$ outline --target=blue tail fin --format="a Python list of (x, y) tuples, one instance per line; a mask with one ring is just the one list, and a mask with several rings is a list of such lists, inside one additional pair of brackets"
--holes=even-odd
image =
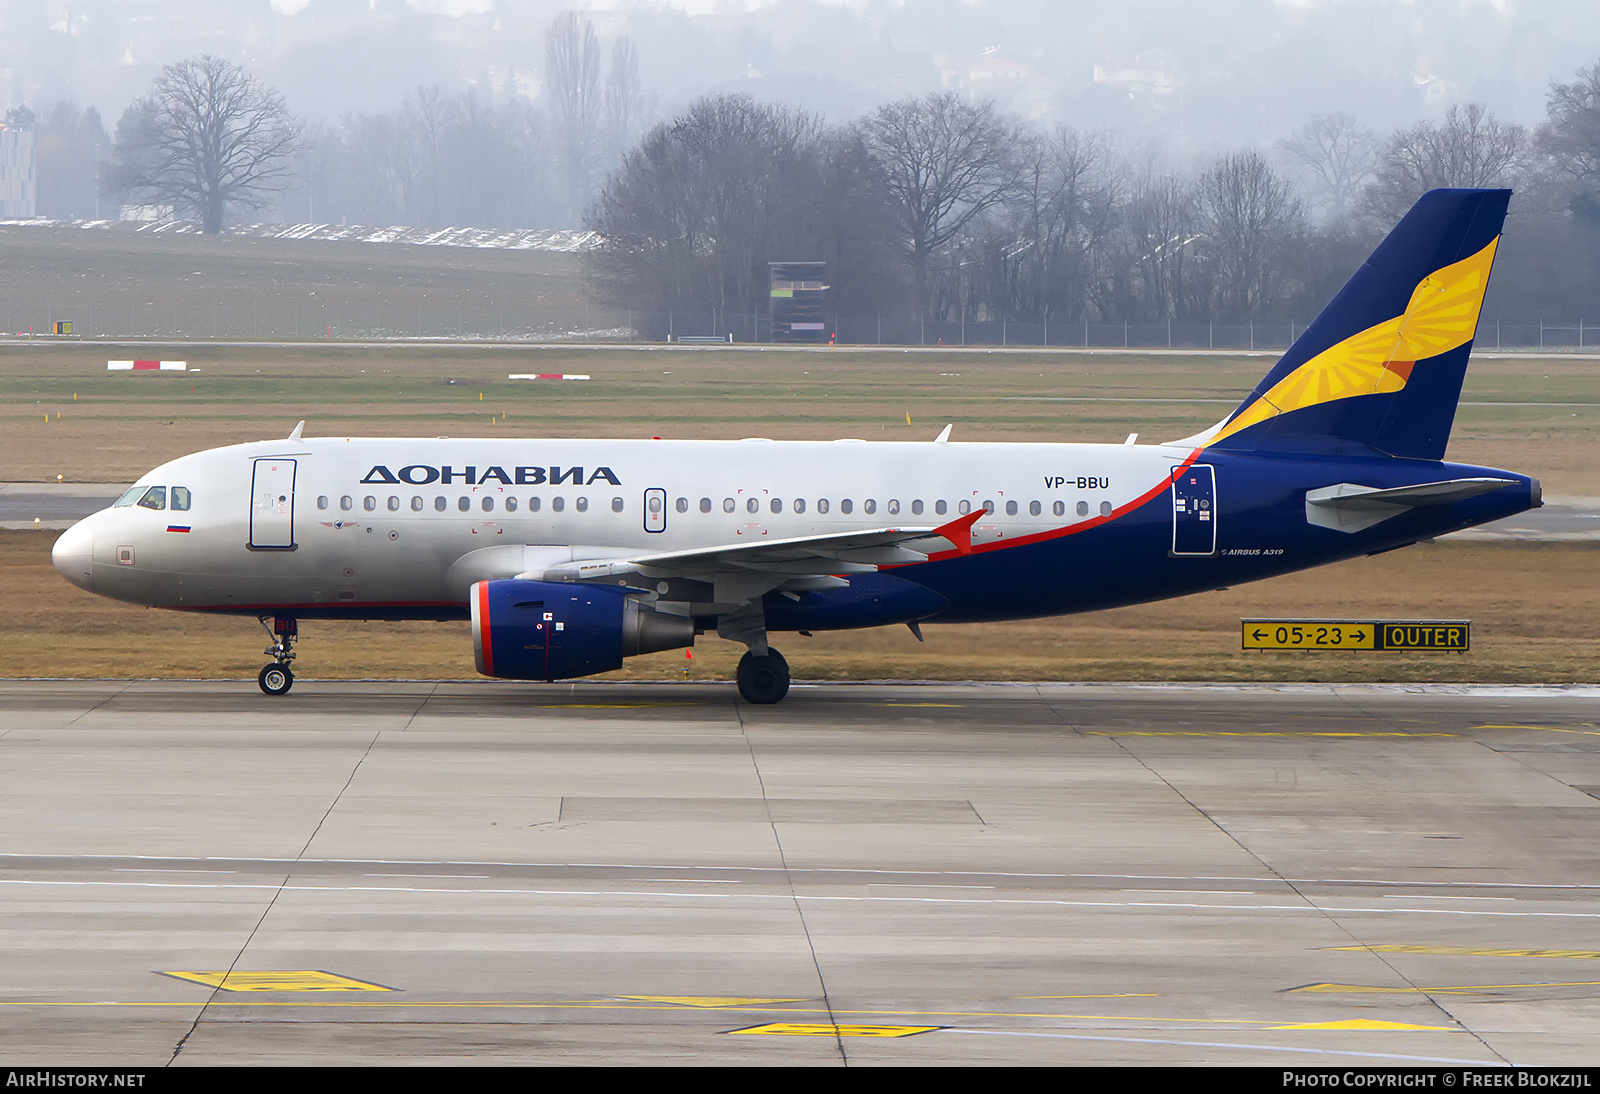
[(1230, 451), (1384, 455), (1435, 460), (1443, 458), (1511, 191), (1442, 189), (1424, 195), (1233, 414), (1189, 443)]

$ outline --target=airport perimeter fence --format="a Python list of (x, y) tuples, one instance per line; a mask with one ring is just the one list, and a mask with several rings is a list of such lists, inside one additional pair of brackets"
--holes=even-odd
[[(417, 341), (691, 343), (772, 344), (771, 322), (766, 316), (719, 312), (659, 313), (595, 311), (576, 314), (534, 314), (517, 304), (447, 302), (436, 305), (407, 300), (342, 299), (329, 295), (293, 300), (263, 295), (246, 300), (212, 301), (0, 300), (0, 333), (48, 338), (56, 321), (71, 321), (73, 339), (104, 339), (286, 341)], [(925, 320), (875, 317), (836, 317), (826, 322), (821, 340), (841, 345), (1100, 348), (1255, 351), (1283, 351), (1307, 326), (1302, 322), (1162, 323), (1070, 321), (1030, 322), (985, 319)], [(1569, 350), (1600, 348), (1600, 328), (1583, 318), (1569, 321), (1483, 319), (1479, 325), (1476, 349)]]

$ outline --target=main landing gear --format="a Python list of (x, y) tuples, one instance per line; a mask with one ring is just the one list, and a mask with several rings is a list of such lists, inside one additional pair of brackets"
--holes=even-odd
[(738, 664), (736, 673), (738, 690), (743, 698), (751, 704), (765, 705), (776, 704), (784, 698), (790, 686), (790, 672), (786, 661), (776, 649), (768, 647), (765, 656), (759, 656), (752, 652), (745, 653)]
[(297, 619), (263, 616), (258, 619), (270, 636), (272, 644), (262, 652), (274, 658), (274, 662), (262, 668), (258, 676), (258, 683), (262, 691), (269, 695), (283, 695), (291, 689), (294, 679), (289, 663), (296, 656), (292, 649), (293, 640), (298, 636)]

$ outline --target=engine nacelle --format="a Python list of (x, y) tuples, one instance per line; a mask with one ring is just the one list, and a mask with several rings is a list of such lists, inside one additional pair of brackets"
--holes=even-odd
[(476, 667), (481, 674), (500, 678), (550, 681), (591, 675), (620, 668), (625, 657), (693, 645), (695, 634), (691, 619), (657, 612), (635, 592), (614, 586), (502, 579), (477, 582), (470, 587), (469, 598)]

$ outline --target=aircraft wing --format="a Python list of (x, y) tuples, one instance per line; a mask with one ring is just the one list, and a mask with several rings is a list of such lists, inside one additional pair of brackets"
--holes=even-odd
[(782, 539), (754, 539), (749, 542), (679, 551), (632, 555), (620, 558), (580, 560), (544, 571), (543, 580), (583, 581), (633, 573), (649, 579), (689, 578), (710, 581), (734, 577), (763, 575), (773, 580), (764, 583), (771, 589), (791, 578), (822, 577), (875, 571), (884, 566), (922, 562), (933, 553), (952, 549), (967, 554), (971, 547), (971, 527), (987, 513), (981, 508), (942, 526), (907, 526)]

